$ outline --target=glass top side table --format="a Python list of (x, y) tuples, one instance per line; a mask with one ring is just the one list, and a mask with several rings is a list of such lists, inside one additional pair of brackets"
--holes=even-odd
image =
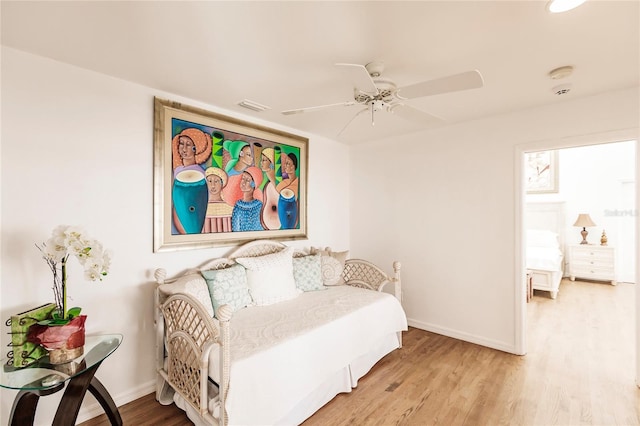
[(112, 425), (122, 426), (122, 420), (118, 408), (102, 383), (94, 376), (101, 363), (118, 348), (122, 341), (122, 334), (107, 334), (106, 335), (86, 336), (83, 355), (65, 364), (51, 365), (47, 356), (26, 367), (16, 368), (11, 365), (7, 365), (7, 359), (2, 359), (2, 370), (0, 374), (0, 387), (20, 390), (14, 401), (9, 422), (11, 426), (33, 425), (36, 410), (39, 397), (52, 394), (66, 388), (55, 415), (52, 426), (74, 426), (81, 405), (87, 390), (93, 394), (105, 411)]

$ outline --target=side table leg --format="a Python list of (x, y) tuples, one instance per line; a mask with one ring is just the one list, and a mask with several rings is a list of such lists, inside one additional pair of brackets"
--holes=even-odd
[(34, 422), (35, 413), (39, 399), (39, 395), (29, 391), (20, 391), (15, 398), (11, 411), (9, 422), (9, 426), (32, 426)]
[(107, 390), (97, 378), (94, 376), (89, 386), (89, 390), (101, 405), (103, 408), (113, 426), (122, 426), (123, 422), (119, 412), (118, 408), (111, 397)]
[(78, 413), (87, 390), (97, 370), (101, 363), (97, 363), (86, 371), (72, 378), (68, 383), (53, 420), (52, 426), (64, 426), (75, 425)]

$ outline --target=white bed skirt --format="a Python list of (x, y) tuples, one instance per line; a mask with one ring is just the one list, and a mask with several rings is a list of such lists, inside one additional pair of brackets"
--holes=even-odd
[[(313, 392), (300, 401), (298, 405), (283, 418), (274, 424), (279, 425), (298, 425), (303, 422), (340, 393), (347, 393), (357, 386), (359, 379), (368, 373), (375, 364), (385, 356), (400, 346), (397, 333), (391, 333), (381, 339), (378, 345), (368, 353), (358, 357), (318, 386)], [(185, 411), (189, 419), (197, 426), (208, 426), (191, 405), (185, 403), (183, 399), (176, 392), (173, 399), (179, 408)], [(217, 398), (209, 402), (209, 413), (217, 418), (218, 416)]]

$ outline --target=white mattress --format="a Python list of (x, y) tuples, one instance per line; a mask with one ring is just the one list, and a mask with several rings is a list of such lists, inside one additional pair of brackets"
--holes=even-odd
[(526, 252), (526, 269), (552, 271), (562, 271), (562, 263), (563, 257), (562, 253), (558, 248), (550, 247), (527, 247)]
[[(253, 425), (274, 424), (284, 418), (322, 383), (349, 365), (350, 362), (368, 353), (377, 346), (384, 337), (407, 328), (406, 316), (398, 300), (389, 294), (347, 286), (337, 286), (325, 290), (304, 293), (295, 299), (267, 306), (245, 308), (235, 313), (230, 323), (231, 359), (230, 384), (226, 405), (230, 424)], [(218, 351), (216, 347), (210, 358), (210, 373), (214, 381), (219, 382)]]

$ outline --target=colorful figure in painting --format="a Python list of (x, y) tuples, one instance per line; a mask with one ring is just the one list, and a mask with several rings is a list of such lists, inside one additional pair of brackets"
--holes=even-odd
[(279, 194), (276, 188), (275, 159), (275, 152), (273, 148), (266, 148), (262, 150), (260, 164), (263, 175), (263, 182), (261, 186), (264, 200), (262, 212), (261, 213), (262, 223), (265, 229), (272, 230), (280, 229), (281, 225), (277, 210), (278, 204)]
[(298, 164), (297, 156), (293, 153), (289, 153), (282, 156), (282, 173), (283, 177), (281, 182), (276, 187), (279, 193), (282, 193), (282, 190), (289, 189), (294, 192), (295, 199), (298, 200), (298, 177), (296, 173)]
[(273, 148), (264, 148), (261, 153), (260, 163), (260, 167), (263, 172), (263, 182), (261, 186), (261, 189), (265, 188), (269, 183), (273, 183), (275, 185), (276, 181), (275, 170), (275, 152)]
[(264, 230), (260, 219), (260, 215), (263, 204), (256, 196), (259, 192), (258, 188), (262, 182), (262, 171), (257, 168), (252, 166), (247, 168), (241, 175), (240, 182), (240, 189), (243, 195), (236, 203), (233, 209), (232, 216), (232, 231), (255, 231)]
[(224, 149), (228, 151), (231, 158), (225, 168), (226, 173), (230, 176), (241, 174), (246, 168), (253, 165), (253, 155), (251, 147), (247, 142), (238, 140), (234, 141), (226, 140), (223, 144)]
[(200, 233), (204, 224), (208, 196), (203, 166), (211, 156), (212, 142), (211, 137), (199, 129), (193, 128), (186, 128), (172, 138), (172, 162), (174, 179), (172, 185), (172, 218), (175, 231), (179, 234), (191, 234)]
[(297, 156), (293, 153), (289, 153), (282, 156), (282, 164), (283, 178), (276, 188), (279, 194), (277, 210), (282, 229), (292, 229), (297, 226), (298, 214), (298, 191), (299, 181), (296, 173), (298, 162)]
[[(224, 143), (224, 147), (231, 159), (225, 164), (225, 170), (228, 175), (228, 183), (224, 188), (222, 194), (224, 199), (229, 205), (234, 206), (238, 200), (243, 199), (243, 193), (240, 188), (240, 182), (243, 172), (253, 165), (253, 160), (252, 147), (246, 141), (233, 140), (235, 141), (227, 140)], [(262, 196), (260, 195), (259, 200), (262, 201)]]
[(201, 165), (206, 163), (211, 156), (212, 148), (212, 141), (211, 137), (199, 129), (193, 128), (188, 128), (183, 130), (172, 139), (172, 154), (174, 177), (183, 170), (196, 170), (204, 173), (204, 169)]
[(204, 233), (231, 232), (231, 218), (233, 207), (225, 202), (222, 195), (222, 189), (226, 186), (228, 178), (226, 173), (221, 169), (217, 167), (208, 167), (205, 172), (205, 177), (208, 189), (208, 203), (205, 221), (202, 231)]
[(193, 169), (186, 169), (177, 173), (173, 183), (172, 191), (173, 211), (173, 221), (176, 231), (180, 234), (193, 234), (200, 233), (203, 227), (207, 208), (208, 197), (207, 192), (207, 187), (204, 172)]

